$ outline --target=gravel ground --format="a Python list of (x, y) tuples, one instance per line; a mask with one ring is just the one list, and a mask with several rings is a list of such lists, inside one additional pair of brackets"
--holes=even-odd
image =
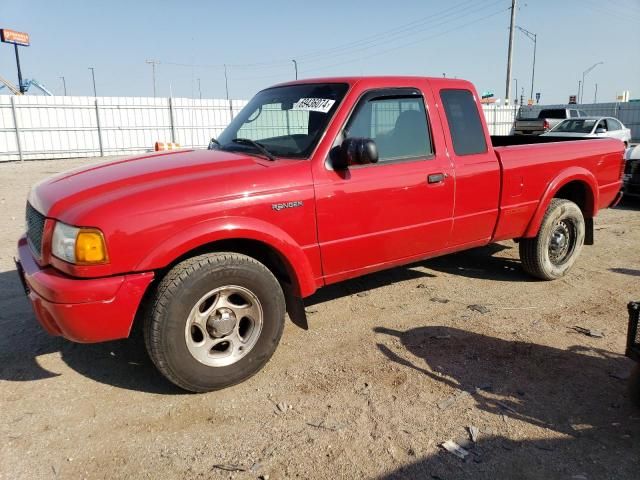
[[(41, 332), (22, 292), (12, 260), (17, 239), (24, 227), (24, 203), (29, 187), (46, 176), (91, 161), (84, 159), (0, 164), (0, 466), (0, 479), (68, 478), (107, 479), (406, 478), (467, 479), (637, 479), (640, 471), (640, 411), (630, 405), (625, 380), (633, 365), (623, 357), (628, 301), (640, 298), (640, 203), (631, 203), (601, 213), (596, 222), (596, 246), (585, 248), (574, 270), (563, 281), (535, 282), (522, 272), (515, 243), (506, 242), (376, 274), (323, 289), (306, 301), (311, 330), (303, 331), (288, 322), (280, 347), (264, 370), (242, 385), (211, 394), (193, 395), (176, 390), (155, 371), (139, 342), (131, 340), (92, 345), (77, 345)], [(464, 461), (439, 447), (445, 440), (457, 441), (471, 452)], [(601, 331), (604, 338), (591, 337), (575, 331), (574, 326)], [(468, 426), (478, 427), (476, 443), (469, 441)], [(478, 304), (489, 310), (483, 313), (467, 308)]]

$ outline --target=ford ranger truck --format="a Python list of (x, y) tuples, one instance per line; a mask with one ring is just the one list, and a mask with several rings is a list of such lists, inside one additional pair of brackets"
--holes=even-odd
[(142, 328), (149, 357), (164, 376), (179, 387), (198, 393), (239, 383), (259, 371), (273, 354), (282, 334), (286, 310), (294, 321), (304, 325), (302, 300), (324, 286), (373, 272), (503, 240), (517, 240), (523, 269), (538, 279), (551, 280), (564, 276), (575, 263), (585, 243), (593, 243), (593, 220), (599, 210), (610, 206), (619, 198), (623, 161), (623, 142), (611, 139), (569, 140), (489, 136), (474, 85), (464, 80), (409, 77), (316, 78), (278, 85), (259, 92), (206, 150), (181, 150), (93, 164), (49, 178), (31, 188), (26, 209), (27, 231), (19, 241), (17, 267), (38, 320), (49, 333), (77, 342), (98, 342), (129, 337), (134, 322)]

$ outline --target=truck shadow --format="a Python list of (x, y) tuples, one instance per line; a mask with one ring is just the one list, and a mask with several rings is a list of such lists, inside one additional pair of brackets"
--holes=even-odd
[(50, 354), (59, 354), (61, 359), (68, 367), (85, 376), (101, 383), (125, 389), (164, 394), (174, 394), (185, 393), (165, 380), (157, 371), (148, 357), (140, 335), (134, 335), (131, 339), (95, 344), (79, 344), (67, 341), (59, 337), (49, 336), (39, 325), (23, 292), (16, 270), (0, 273), (0, 328), (4, 334), (0, 338), (0, 381), (19, 382), (35, 381), (63, 375), (57, 365), (50, 370), (43, 365), (55, 365), (56, 362), (44, 357)]
[[(58, 352), (66, 365), (81, 374), (96, 381), (121, 388), (154, 393), (172, 394), (184, 393), (165, 380), (157, 371), (148, 357), (140, 334), (136, 335), (138, 322), (130, 339), (96, 344), (78, 344), (47, 335), (38, 324), (23, 291), (16, 271), (0, 272), (0, 327), (4, 333), (0, 341), (0, 380), (15, 381), (33, 381), (60, 375), (41, 366), (39, 357)], [(323, 288), (314, 295), (304, 300), (305, 305), (310, 306), (407, 280), (432, 278), (437, 276), (418, 267), (474, 278), (487, 278), (499, 281), (531, 280), (521, 270), (518, 261), (492, 256), (510, 247), (499, 244), (492, 244), (484, 247), (375, 273)]]
[(304, 300), (305, 305), (309, 306), (389, 285), (406, 280), (436, 278), (436, 274), (417, 269), (417, 267), (469, 278), (486, 279), (497, 281), (509, 281), (532, 282), (538, 281), (523, 271), (519, 260), (495, 256), (495, 254), (514, 248), (509, 245), (495, 243), (469, 250), (430, 259), (399, 267), (370, 274), (357, 278), (330, 285), (321, 289), (316, 293)]
[[(636, 478), (640, 448), (636, 440), (640, 437), (640, 414), (628, 400), (626, 381), (620, 380), (632, 369), (633, 363), (621, 355), (601, 349), (576, 344), (565, 350), (527, 342), (510, 341), (449, 327), (439, 326), (398, 331), (379, 326), (374, 331), (379, 334), (378, 349), (390, 360), (458, 390), (469, 392), (474, 406), (465, 417), (475, 418), (480, 428), (478, 444), (470, 444), (471, 455), (464, 461), (444, 451), (425, 458), (381, 478), (387, 479), (416, 478), (522, 478), (526, 479), (575, 478), (613, 478)], [(486, 416), (474, 410), (501, 416), (505, 424), (494, 431), (483, 432), (482, 422)], [(516, 440), (522, 433), (515, 420), (543, 429), (532, 436), (537, 439)], [(460, 428), (451, 434), (454, 441), (469, 420), (461, 420)], [(391, 348), (396, 342), (397, 338), (405, 349)]]

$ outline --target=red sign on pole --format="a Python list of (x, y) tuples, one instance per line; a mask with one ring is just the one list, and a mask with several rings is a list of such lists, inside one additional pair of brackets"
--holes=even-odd
[(30, 46), (30, 41), (29, 34), (8, 29), (0, 29), (0, 40), (6, 43), (10, 43), (23, 46)]

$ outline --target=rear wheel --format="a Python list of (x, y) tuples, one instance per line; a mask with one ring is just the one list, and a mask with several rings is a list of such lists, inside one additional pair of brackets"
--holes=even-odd
[(584, 244), (585, 232), (585, 222), (580, 208), (573, 202), (562, 199), (553, 199), (546, 212), (537, 236), (530, 239), (522, 239), (519, 244), (520, 256), (524, 270), (535, 277), (545, 280), (552, 280), (564, 276), (574, 264)]
[(191, 258), (175, 266), (158, 285), (154, 300), (145, 319), (145, 342), (151, 359), (164, 376), (179, 387), (194, 392), (203, 392), (219, 389), (241, 382), (259, 371), (267, 362), (277, 347), (283, 330), (285, 309), (284, 295), (278, 281), (264, 265), (250, 257), (234, 253), (212, 253)]

